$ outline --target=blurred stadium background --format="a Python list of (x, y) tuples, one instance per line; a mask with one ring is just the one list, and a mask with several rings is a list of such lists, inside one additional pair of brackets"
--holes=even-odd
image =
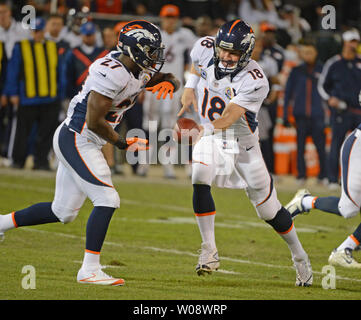
[[(108, 235), (104, 255), (106, 264), (126, 279), (128, 285), (121, 293), (99, 288), (92, 292), (76, 284), (74, 274), (78, 268), (84, 241), (83, 237), (89, 204), (83, 208), (77, 221), (67, 226), (41, 226), (8, 233), (7, 240), (0, 247), (1, 256), (10, 256), (2, 263), (0, 279), (0, 299), (312, 299), (358, 299), (361, 287), (359, 271), (337, 270), (337, 290), (322, 290), (322, 270), (332, 249), (352, 231), (356, 223), (316, 212), (309, 217), (300, 217), (295, 224), (300, 231), (300, 238), (310, 256), (315, 272), (314, 288), (298, 291), (293, 287), (294, 276), (287, 250), (267, 226), (257, 219), (255, 212), (243, 193), (233, 190), (216, 189), (215, 199), (220, 212), (217, 216), (216, 231), (223, 271), (205, 280), (197, 277), (194, 271), (200, 239), (192, 214), (190, 173), (181, 166), (175, 166), (175, 179), (166, 179), (160, 165), (152, 165), (146, 177), (138, 174), (137, 169), (127, 164), (123, 152), (106, 151), (114, 176), (114, 181), (122, 200), (122, 205)], [(286, 204), (298, 188), (305, 185), (314, 193), (321, 195), (339, 195), (339, 187), (329, 189), (327, 177), (319, 177), (320, 169), (316, 148), (311, 138), (307, 138), (305, 147), (306, 177), (299, 178), (297, 167), (297, 141), (292, 112), (288, 113), (289, 126), (283, 117), (285, 107), (292, 111), (292, 105), (284, 106), (284, 91), (290, 71), (300, 63), (298, 53), (300, 41), (312, 38), (318, 51), (318, 60), (323, 63), (336, 54), (340, 54), (343, 46), (342, 34), (349, 29), (361, 30), (361, 1), (265, 0), (142, 1), (134, 0), (61, 0), (6, 1), (0, 0), (0, 40), (3, 44), (1, 84), (0, 133), (0, 213), (27, 206), (40, 200), (49, 201), (53, 191), (56, 162), (50, 149), (48, 167), (34, 167), (34, 153), (37, 129), (35, 124), (26, 141), (26, 160), (22, 167), (12, 161), (17, 107), (3, 91), (7, 79), (4, 66), (10, 59), (15, 42), (32, 38), (30, 30), (21, 29), (24, 5), (32, 5), (36, 10), (36, 16), (44, 19), (44, 37), (70, 52), (83, 44), (81, 27), (90, 21), (95, 25), (96, 43), (90, 45), (102, 51), (114, 48), (117, 33), (125, 22), (136, 19), (145, 19), (162, 26), (161, 7), (171, 4), (178, 6), (177, 26), (189, 29), (196, 38), (207, 35), (212, 36), (221, 24), (231, 19), (242, 18), (251, 24), (262, 47), (261, 57), (268, 56), (280, 64), (275, 78), (273, 99), (267, 106), (271, 122), (266, 136), (271, 146), (265, 157), (269, 158), (269, 168), (274, 177), (281, 203)], [(32, 264), (38, 268), (38, 290), (32, 292), (21, 289), (21, 265)], [(329, 107), (324, 101), (325, 149), (329, 153), (332, 136)], [(59, 122), (63, 119), (70, 97), (65, 91), (56, 98), (60, 101)], [(328, 16), (330, 6), (335, 9), (335, 28), (325, 29), (322, 22)], [(62, 20), (60, 26), (51, 26), (48, 21), (55, 16)], [(189, 59), (186, 51), (184, 55), (184, 79), (186, 79)], [(133, 117), (142, 118), (143, 101), (139, 99), (138, 111)], [(130, 126), (127, 120), (119, 129), (124, 135)], [(11, 8), (10, 26), (5, 8)], [(49, 274), (55, 272), (59, 275), (57, 283)], [(54, 272), (54, 264), (64, 266)], [(277, 59), (278, 52), (282, 52), (282, 59)], [(48, 237), (50, 233), (59, 238)]]

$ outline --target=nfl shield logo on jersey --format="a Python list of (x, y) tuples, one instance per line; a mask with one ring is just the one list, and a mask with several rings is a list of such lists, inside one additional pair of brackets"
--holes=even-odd
[(225, 91), (225, 93), (226, 97), (230, 100), (234, 97), (234, 93), (232, 88), (231, 87), (227, 87)]

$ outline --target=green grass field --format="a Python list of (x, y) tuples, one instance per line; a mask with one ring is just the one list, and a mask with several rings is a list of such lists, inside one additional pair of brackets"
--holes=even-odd
[[(336, 268), (336, 289), (322, 289), (323, 268), (331, 251), (352, 232), (359, 222), (359, 217), (347, 220), (328, 214), (315, 211), (308, 216), (301, 216), (295, 222), (301, 240), (310, 257), (314, 273), (314, 285), (310, 288), (294, 287), (295, 272), (291, 265), (290, 253), (285, 243), (268, 225), (259, 219), (243, 191), (214, 188), (213, 193), (217, 208), (216, 225), (217, 245), (221, 260), (221, 269), (210, 276), (198, 277), (194, 271), (200, 246), (200, 235), (192, 211), (192, 188), (189, 180), (181, 179), (170, 182), (159, 177), (137, 178), (129, 176), (115, 177), (114, 182), (121, 198), (121, 206), (113, 217), (103, 248), (101, 261), (107, 273), (124, 278), (127, 283), (122, 287), (106, 287), (77, 284), (76, 277), (83, 255), (87, 217), (92, 209), (91, 203), (87, 201), (75, 221), (67, 225), (53, 224), (22, 228), (7, 232), (5, 241), (0, 244), (0, 299), (55, 299), (158, 300), (219, 300), (310, 299), (360, 299), (361, 285), (361, 271)], [(0, 213), (4, 214), (33, 204), (52, 200), (55, 180), (54, 173), (37, 173), (26, 171), (0, 169)], [(292, 179), (275, 182), (280, 200), (284, 205), (291, 199), (297, 188)], [(22, 273), (22, 267), (32, 265), (36, 271), (36, 289), (23, 289), (22, 282), (26, 274)], [(328, 194), (325, 189), (311, 185), (311, 190), (323, 195)], [(355, 258), (361, 260), (361, 253), (355, 252)]]

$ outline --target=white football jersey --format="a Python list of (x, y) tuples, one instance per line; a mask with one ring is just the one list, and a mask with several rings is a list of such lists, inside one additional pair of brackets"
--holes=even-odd
[(135, 104), (137, 96), (144, 88), (146, 84), (150, 79), (152, 75), (146, 72), (141, 72), (139, 79), (135, 78), (133, 74), (116, 58), (119, 52), (113, 51), (107, 55), (93, 62), (89, 68), (89, 74), (81, 90), (71, 101), (68, 110), (65, 122), (70, 129), (86, 137), (97, 144), (104, 145), (106, 141), (87, 128), (86, 120), (87, 104), (90, 92), (94, 91), (113, 100), (110, 112), (106, 115), (106, 119), (110, 125), (114, 128), (119, 124), (125, 112)]
[(228, 129), (234, 129), (234, 135), (237, 137), (251, 135), (255, 133), (258, 124), (257, 119), (257, 115), (260, 108), (269, 91), (269, 83), (262, 69), (256, 61), (250, 60), (246, 67), (231, 79), (230, 74), (217, 81), (215, 77), (215, 70), (213, 60), (213, 47), (214, 37), (207, 36), (199, 39), (194, 46), (190, 54), (193, 63), (200, 75), (200, 80), (197, 87), (198, 105), (198, 111), (201, 124), (202, 123), (210, 122), (220, 117), (227, 104), (230, 102), (237, 104), (247, 110), (245, 114)]
[(184, 77), (184, 54), (186, 50), (190, 51), (195, 43), (197, 38), (192, 31), (186, 28), (181, 27), (171, 34), (170, 34), (163, 30), (161, 30), (162, 41), (165, 46), (165, 63), (162, 69), (162, 72), (167, 73), (172, 73), (177, 78), (182, 81)]

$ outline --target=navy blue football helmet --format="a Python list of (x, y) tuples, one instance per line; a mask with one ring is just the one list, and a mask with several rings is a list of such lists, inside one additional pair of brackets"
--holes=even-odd
[[(255, 37), (252, 29), (246, 22), (239, 20), (233, 20), (222, 25), (218, 31), (215, 38), (214, 51), (214, 61), (216, 78), (218, 79), (223, 77), (223, 76), (231, 74), (231, 78), (235, 75), (247, 65), (250, 59), (255, 43)], [(233, 67), (224, 67), (220, 60), (219, 55), (220, 48), (222, 49), (240, 52), (240, 57), (238, 63)]]
[(153, 24), (144, 20), (135, 20), (125, 24), (120, 31), (117, 48), (124, 54), (128, 56), (141, 68), (153, 72), (159, 72), (161, 69), (165, 61), (164, 56), (164, 44), (162, 43), (161, 34), (158, 28)]

